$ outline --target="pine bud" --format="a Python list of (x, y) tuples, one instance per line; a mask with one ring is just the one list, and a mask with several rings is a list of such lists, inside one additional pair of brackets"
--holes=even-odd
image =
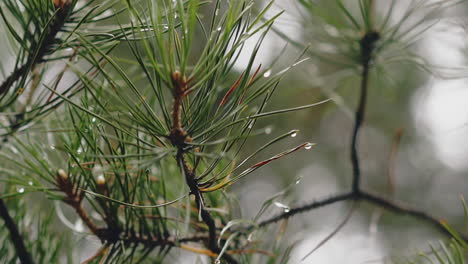
[(66, 182), (68, 179), (68, 175), (63, 169), (59, 169), (57, 173), (58, 173), (58, 175), (63, 182)]
[(99, 187), (102, 187), (106, 185), (106, 181), (104, 176), (102, 175), (100, 175), (96, 177), (96, 182)]
[(54, 3), (55, 8), (64, 8), (64, 7), (69, 5), (71, 4), (71, 0), (53, 0), (53, 5)]

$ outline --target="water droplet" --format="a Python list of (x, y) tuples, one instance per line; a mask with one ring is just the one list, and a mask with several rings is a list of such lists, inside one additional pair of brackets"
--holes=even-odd
[(168, 30), (170, 28), (166, 25), (164, 25), (163, 28), (163, 30)]
[(284, 209), (282, 210), (286, 213), (290, 211), (290, 207), (282, 203), (275, 201), (274, 204), (276, 206), (279, 208)]
[(313, 145), (316, 145), (312, 143), (307, 143), (304, 148), (307, 150), (310, 150), (311, 149)]
[(221, 26), (217, 28), (217, 30), (218, 32), (222, 30), (222, 27)]
[(293, 132), (291, 135), (291, 137), (296, 137), (297, 136), (297, 132)]
[(23, 187), (17, 186), (16, 189), (18, 193), (24, 193), (25, 189)]
[(85, 228), (82, 220), (80, 218), (78, 219), (77, 219), (74, 225), (74, 227), (75, 231), (80, 232), (84, 232)]
[(17, 148), (12, 146), (10, 147), (13, 153), (18, 154), (19, 152)]
[(271, 127), (267, 127), (266, 129), (265, 127), (265, 134), (269, 135), (270, 133), (271, 135), (272, 129)]
[(247, 238), (248, 243), (249, 242), (252, 242), (254, 238), (254, 233), (256, 232), (253, 232), (249, 234)]
[(77, 151), (77, 154), (81, 154), (83, 151), (82, 147), (79, 147)]
[(57, 149), (56, 148), (55, 145), (50, 145), (50, 149), (53, 150)]
[(217, 259), (213, 262), (216, 264), (220, 264), (222, 262), (218, 259)]
[(263, 75), (266, 79), (267, 78), (271, 76), (271, 70), (267, 70)]
[(252, 121), (250, 124), (249, 122), (248, 128), (251, 129), (252, 129), (252, 128), (254, 124)]
[(28, 185), (32, 186), (34, 184), (32, 183), (34, 182), (30, 181), (29, 180)]
[(94, 116), (91, 121), (93, 123), (97, 122), (96, 121), (96, 118)]

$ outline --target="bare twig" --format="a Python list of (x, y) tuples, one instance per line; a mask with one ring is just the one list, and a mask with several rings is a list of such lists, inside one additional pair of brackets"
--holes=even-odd
[(292, 208), (289, 211), (273, 217), (269, 219), (263, 221), (258, 224), (259, 227), (263, 227), (281, 220), (287, 219), (297, 214), (303, 213), (312, 210), (332, 204), (338, 202), (353, 199), (354, 196), (353, 193), (347, 193), (328, 198), (322, 200), (314, 201), (303, 206)]
[(370, 65), (372, 58), (375, 43), (379, 38), (379, 33), (374, 31), (368, 31), (362, 38), (360, 42), (361, 54), (361, 60), (362, 72), (361, 77), (360, 96), (358, 105), (357, 109), (355, 113), (355, 121), (352, 134), (351, 145), (351, 156), (350, 154), (353, 170), (353, 174), (352, 191), (356, 193), (360, 191), (360, 169), (358, 153), (357, 148), (357, 142), (360, 129), (364, 121), (365, 112), (368, 89), (369, 77)]

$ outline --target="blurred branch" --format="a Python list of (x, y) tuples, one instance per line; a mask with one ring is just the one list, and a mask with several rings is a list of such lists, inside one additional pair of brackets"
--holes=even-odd
[[(444, 220), (442, 218), (438, 218), (422, 210), (416, 209), (402, 203), (392, 200), (386, 198), (369, 192), (361, 192), (359, 198), (360, 199), (374, 204), (382, 207), (393, 212), (401, 214), (405, 214), (425, 221), (430, 223), (440, 231), (446, 235), (451, 236), (450, 232), (447, 230), (443, 224)], [(463, 239), (468, 242), (468, 236), (464, 234), (460, 234)]]
[[(17, 225), (9, 213), (8, 208), (7, 208), (3, 199), (0, 199), (0, 218), (4, 219), (5, 225), (8, 230), (16, 252), (22, 264), (28, 264), (33, 263), (31, 256), (27, 250), (22, 237), (20, 233)], [(2, 144), (0, 144), (0, 150), (4, 145), (4, 144), (8, 142), (9, 137), (5, 136), (2, 141)]]
[(14, 70), (12, 74), (8, 77), (5, 80), (0, 86), (0, 95), (4, 94), (10, 89), (11, 85), (34, 68), (36, 64), (41, 63), (44, 57), (50, 49), (51, 46), (57, 42), (56, 37), (65, 24), (66, 20), (70, 13), (72, 5), (71, 1), (66, 1), (55, 6), (57, 10), (55, 15), (54, 20), (49, 26), (47, 34), (43, 37), (43, 41), (39, 43), (39, 47), (31, 47), (31, 51), (36, 51), (30, 53), (29, 57), (26, 63), (20, 67)]
[[(357, 193), (349, 193), (335, 196), (326, 199), (315, 201), (305, 205), (295, 208), (291, 208), (290, 211), (283, 213), (263, 221), (258, 224), (258, 227), (264, 227), (282, 220), (287, 219), (297, 214), (304, 213), (319, 208), (330, 205), (337, 202), (351, 200), (359, 200), (368, 202), (399, 214), (405, 214), (427, 222), (433, 225), (437, 229), (446, 235), (451, 236), (450, 232), (444, 227), (444, 220), (436, 217), (422, 210), (416, 209), (404, 204), (367, 191), (361, 191)], [(459, 235), (466, 241), (468, 242), (468, 236), (464, 234)]]
[(389, 193), (392, 194), (395, 192), (395, 165), (399, 148), (401, 143), (402, 136), (404, 131), (403, 128), (398, 128), (394, 136), (393, 141), (389, 155), (388, 159), (387, 178), (387, 182)]
[(16, 224), (10, 215), (6, 206), (4, 202), (1, 198), (0, 200), (0, 217), (4, 220), (6, 228), (8, 229), (9, 233), (17, 254), (22, 264), (30, 264), (34, 263), (29, 253), (26, 248), (23, 240)]
[(259, 227), (263, 227), (281, 220), (287, 219), (295, 215), (319, 208), (338, 202), (353, 199), (354, 196), (353, 193), (347, 193), (327, 198), (322, 200), (314, 201), (303, 206), (295, 208), (291, 208), (289, 211), (271, 218), (263, 221), (258, 224)]

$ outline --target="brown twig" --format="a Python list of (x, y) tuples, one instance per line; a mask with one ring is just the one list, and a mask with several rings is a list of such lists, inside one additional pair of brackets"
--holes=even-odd
[(80, 192), (78, 188), (76, 188), (66, 172), (60, 169), (57, 174), (56, 182), (59, 189), (66, 194), (66, 199), (65, 197), (64, 202), (71, 206), (76, 212), (92, 233), (96, 235), (101, 238), (99, 233), (101, 233), (99, 229), (91, 219), (83, 207), (81, 203), (84, 197), (83, 192)]
[[(187, 144), (191, 139), (187, 132), (183, 127), (182, 122), (182, 105), (184, 100), (190, 91), (186, 77), (177, 71), (171, 74), (171, 78), (173, 87), (173, 94), (174, 100), (172, 108), (172, 127), (170, 135), (168, 137), (173, 145), (178, 149), (176, 156), (177, 163), (185, 177), (186, 183), (190, 190), (190, 192), (195, 198), (195, 202), (202, 221), (207, 225), (208, 229), (209, 237), (207, 242), (207, 246), (210, 251), (216, 254), (220, 254), (221, 250), (217, 244), (217, 230), (215, 222), (210, 212), (206, 208), (203, 195), (199, 188), (197, 179), (194, 170), (188, 163), (185, 156), (185, 148)], [(226, 252), (222, 257), (227, 263), (237, 263), (237, 261)]]
[(391, 148), (388, 159), (387, 176), (387, 182), (389, 193), (392, 194), (395, 192), (395, 184), (396, 186), (395, 179), (395, 165), (399, 148), (400, 147), (401, 139), (403, 135), (403, 128), (398, 128), (394, 136), (393, 142)]

